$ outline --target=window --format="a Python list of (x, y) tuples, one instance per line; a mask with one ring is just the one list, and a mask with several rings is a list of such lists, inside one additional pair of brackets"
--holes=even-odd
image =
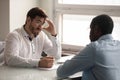
[(85, 5), (85, 4), (90, 5), (120, 5), (120, 1), (118, 0), (98, 0), (100, 1), (96, 0), (58, 0), (58, 3), (61, 4), (72, 4)]
[(107, 14), (111, 16), (114, 22), (115, 28), (114, 26), (113, 37), (115, 38), (119, 40), (120, 40), (120, 38), (118, 34), (120, 34), (120, 16), (120, 1), (118, 0), (86, 0), (54, 0), (55, 2), (55, 16), (56, 14), (55, 21), (57, 22), (55, 22), (58, 27), (58, 30), (61, 41), (62, 47), (65, 48), (67, 48), (63, 46), (69, 45), (66, 47), (69, 49), (71, 49), (78, 48), (74, 46), (85, 46), (90, 42), (89, 39), (89, 26), (92, 19), (94, 17), (97, 15), (102, 14)]
[(64, 43), (74, 45), (79, 45), (77, 46), (81, 45), (85, 46), (87, 42), (88, 44), (89, 42), (89, 36), (88, 38), (89, 34), (89, 26), (90, 22), (93, 17), (94, 16), (82, 15), (64, 14), (63, 17), (63, 28), (62, 32), (63, 30), (62, 35), (63, 35), (62, 39), (62, 43)]

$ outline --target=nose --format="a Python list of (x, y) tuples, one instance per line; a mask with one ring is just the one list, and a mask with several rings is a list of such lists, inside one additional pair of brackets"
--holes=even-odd
[(42, 25), (39, 25), (38, 28), (40, 31), (42, 29)]

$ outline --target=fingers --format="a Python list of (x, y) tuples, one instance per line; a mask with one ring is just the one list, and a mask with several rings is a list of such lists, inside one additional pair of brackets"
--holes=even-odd
[(42, 26), (43, 29), (45, 29), (49, 27), (49, 25), (48, 21), (45, 21), (45, 22)]
[(39, 67), (46, 68), (51, 68), (53, 66), (54, 62), (54, 58), (52, 57), (44, 57), (40, 60), (39, 65)]
[(53, 65), (53, 63), (48, 63), (47, 67), (45, 68), (51, 68)]
[(55, 59), (51, 56), (47, 56), (44, 58), (51, 59)]
[(54, 25), (52, 21), (50, 20), (46, 20), (49, 25), (49, 27), (54, 28)]
[(53, 22), (51, 20), (47, 19), (46, 22), (47, 20), (48, 24), (53, 24)]
[(52, 35), (56, 35), (57, 34), (56, 29), (52, 21), (50, 20), (46, 20), (46, 22), (47, 22), (49, 26), (48, 27), (44, 27), (43, 29), (50, 33)]
[(53, 59), (54, 61), (54, 58), (50, 56), (45, 56), (47, 57), (43, 57), (40, 59)]

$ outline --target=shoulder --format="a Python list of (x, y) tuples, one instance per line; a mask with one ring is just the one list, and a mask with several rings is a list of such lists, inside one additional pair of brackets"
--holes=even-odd
[(100, 44), (96, 41), (94, 42), (89, 43), (86, 47), (90, 48), (94, 48), (98, 45)]
[(46, 33), (43, 31), (42, 30), (39, 34), (40, 37), (43, 38), (47, 37)]
[(45, 35), (47, 34), (43, 31), (41, 31), (39, 35), (47, 36)]
[(83, 51), (92, 52), (92, 53), (96, 52), (96, 51), (99, 47), (100, 45), (98, 41), (93, 41), (95, 42), (92, 42), (87, 45), (86, 46), (83, 50)]
[(13, 31), (9, 33), (8, 32), (7, 38), (11, 39), (14, 38), (18, 38), (20, 35), (20, 28), (19, 28), (17, 29), (16, 29)]
[(88, 45), (93, 48), (94, 48), (95, 51), (100, 51), (113, 49), (114, 48), (115, 49), (116, 47), (116, 49), (120, 47), (120, 41), (116, 40), (108, 39), (104, 40), (98, 40), (94, 42), (92, 42)]

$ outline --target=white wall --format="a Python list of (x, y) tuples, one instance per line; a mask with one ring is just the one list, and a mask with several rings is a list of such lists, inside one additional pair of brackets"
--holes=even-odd
[(54, 16), (53, 11), (53, 7), (54, 5), (53, 0), (40, 0), (40, 7), (44, 9), (48, 15), (51, 20), (53, 20)]
[(10, 31), (12, 31), (17, 28), (23, 26), (23, 24), (24, 24), (26, 19), (26, 15), (29, 9), (33, 8), (31, 7), (37, 7), (35, 6), (39, 7), (40, 3), (40, 0), (10, 0)]
[(5, 37), (9, 31), (9, 1), (7, 0), (0, 0), (0, 41), (4, 40)]
[(33, 7), (40, 7), (44, 9), (50, 18), (51, 19), (53, 19), (53, 0), (0, 0), (0, 41), (3, 40), (5, 40), (6, 35), (10, 32), (19, 27), (20, 27), (25, 23), (26, 15), (29, 9)]

